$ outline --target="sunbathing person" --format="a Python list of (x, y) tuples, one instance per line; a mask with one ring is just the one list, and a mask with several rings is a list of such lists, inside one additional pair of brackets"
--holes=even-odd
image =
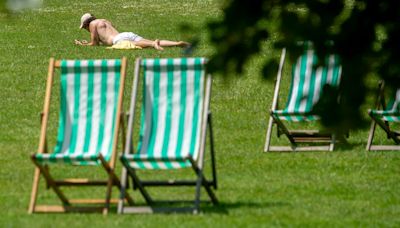
[(113, 26), (109, 20), (103, 19), (98, 19), (93, 15), (89, 13), (85, 13), (81, 18), (81, 22), (80, 29), (85, 29), (90, 32), (90, 42), (83, 40), (75, 40), (75, 44), (80, 45), (94, 46), (102, 44), (110, 46), (122, 41), (130, 41), (135, 45), (144, 48), (148, 47), (152, 47), (158, 50), (163, 50), (163, 47), (172, 47), (176, 46), (181, 47), (187, 47), (190, 45), (188, 42), (180, 41), (158, 40), (160, 39), (152, 40), (144, 39), (144, 38), (134, 33), (130, 32), (125, 32), (119, 33)]

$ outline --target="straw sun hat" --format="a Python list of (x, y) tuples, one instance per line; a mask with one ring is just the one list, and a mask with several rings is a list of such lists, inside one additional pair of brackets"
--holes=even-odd
[(86, 20), (87, 20), (91, 17), (93, 16), (89, 13), (85, 13), (81, 18), (80, 30), (81, 29), (82, 29)]

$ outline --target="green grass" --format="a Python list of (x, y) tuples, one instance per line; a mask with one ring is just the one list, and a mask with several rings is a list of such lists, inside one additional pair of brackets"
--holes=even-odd
[[(394, 227), (400, 225), (400, 152), (365, 152), (368, 129), (351, 132), (348, 146), (339, 146), (335, 152), (279, 153), (266, 154), (262, 152), (267, 124), (267, 111), (272, 103), (273, 81), (263, 81), (259, 73), (265, 58), (279, 58), (269, 48), (267, 43), (263, 54), (250, 60), (243, 77), (226, 80), (218, 75), (214, 76), (211, 108), (213, 112), (219, 187), (217, 194), (221, 204), (215, 207), (204, 203), (201, 215), (117, 215), (114, 210), (106, 217), (99, 214), (27, 214), (34, 167), (28, 156), (37, 150), (40, 131), (39, 114), (42, 110), (48, 63), (48, 58), (116, 58), (127, 56), (129, 60), (127, 85), (124, 105), (126, 111), (132, 80), (134, 58), (139, 57), (178, 57), (182, 55), (180, 48), (169, 48), (162, 52), (151, 49), (129, 51), (107, 50), (103, 47), (80, 47), (73, 44), (73, 39), (88, 39), (88, 32), (78, 30), (81, 15), (88, 10), (100, 18), (109, 18), (120, 31), (132, 31), (150, 39), (158, 38), (176, 40), (187, 40), (196, 35), (201, 41), (194, 56), (209, 56), (213, 51), (209, 42), (205, 23), (222, 15), (219, 1), (188, 1), (184, 0), (172, 1), (163, 0), (145, 1), (100, 0), (90, 2), (73, 0), (68, 1), (54, 0), (44, 2), (43, 8), (14, 16), (6, 20), (4, 15), (0, 16), (0, 129), (0, 227), (89, 227), (132, 226), (143, 227), (166, 226), (174, 227), (227, 226), (327, 226), (331, 227), (368, 226), (385, 226)], [(54, 172), (56, 176), (82, 174), (96, 177), (103, 175), (97, 168), (68, 171), (64, 166)], [(157, 189), (151, 192), (158, 196), (166, 198), (162, 193), (170, 193), (174, 196), (192, 196), (192, 189), (162, 191)], [(45, 191), (42, 183), (38, 201), (58, 203), (52, 191)], [(67, 191), (70, 196), (96, 194), (101, 197), (105, 194), (101, 188), (90, 192), (83, 190)], [(183, 23), (189, 23), (195, 28), (192, 33), (181, 31), (178, 26)], [(49, 132), (56, 132), (56, 122), (49, 126)], [(117, 163), (117, 173), (120, 173), (121, 164)], [(384, 136), (380, 133), (378, 140), (384, 141)], [(54, 134), (48, 140), (54, 139)]]

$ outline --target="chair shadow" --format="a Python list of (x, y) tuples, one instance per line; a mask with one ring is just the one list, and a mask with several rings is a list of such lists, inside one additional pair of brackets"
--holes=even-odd
[(283, 207), (288, 206), (291, 204), (284, 202), (237, 202), (229, 203), (225, 202), (221, 202), (217, 205), (208, 204), (210, 205), (204, 205), (200, 210), (204, 213), (210, 213), (225, 214), (229, 214), (229, 211), (233, 209), (242, 208), (246, 207), (247, 208), (256, 208), (254, 209), (261, 208), (266, 208)]

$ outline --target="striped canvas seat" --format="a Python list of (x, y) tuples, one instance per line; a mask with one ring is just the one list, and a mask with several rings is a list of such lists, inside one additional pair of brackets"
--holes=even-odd
[(385, 121), (392, 122), (400, 122), (400, 90), (399, 88), (396, 92), (395, 96), (389, 103), (389, 104), (385, 110), (370, 110), (370, 113), (376, 117), (381, 119)]
[[(204, 58), (175, 58), (173, 59), (136, 59), (136, 65), (125, 145), (123, 154), (120, 158), (123, 166), (121, 178), (121, 197), (118, 207), (118, 213), (187, 212), (198, 213), (200, 205), (200, 189), (204, 187), (213, 204), (219, 203), (211, 188), (217, 188), (214, 150), (212, 133), (211, 114), (209, 108), (211, 88), (211, 75), (206, 73), (205, 65), (206, 61)], [(191, 186), (195, 188), (195, 199), (191, 201), (184, 200), (181, 196), (176, 200), (163, 201), (154, 200), (147, 188), (154, 187), (173, 186)], [(147, 205), (139, 205), (135, 204), (125, 205), (124, 197), (128, 187), (128, 177), (132, 178), (133, 184), (143, 197)], [(135, 110), (138, 91), (139, 78), (142, 78), (142, 91), (140, 129), (134, 128)], [(210, 135), (209, 146), (212, 177), (211, 181), (207, 180), (203, 171), (206, 146), (206, 132)], [(170, 169), (193, 168), (196, 179), (188, 177), (182, 180), (177, 176)], [(150, 175), (144, 180), (140, 177), (146, 169), (148, 173), (154, 170), (162, 170), (172, 175), (156, 177)], [(139, 132), (139, 139), (136, 147), (133, 139), (134, 131)], [(168, 202), (173, 205), (166, 206)], [(191, 206), (187, 207), (188, 201)]]
[(298, 58), (292, 69), (292, 80), (287, 103), (285, 108), (282, 110), (273, 110), (273, 115), (281, 120), (292, 121), (310, 121), (319, 119), (319, 117), (312, 114), (312, 108), (318, 101), (322, 92), (323, 87), (328, 84), (335, 87), (339, 86), (341, 74), (341, 68), (338, 56), (332, 55), (325, 59), (324, 67), (315, 67), (318, 61), (317, 57), (312, 49), (307, 49), (305, 53)]
[[(115, 165), (121, 119), (121, 114), (127, 59), (124, 57), (120, 59), (111, 60), (60, 60), (50, 59), (41, 125), (41, 133), (37, 153), (31, 155), (31, 160), (36, 165), (29, 209), (29, 213), (40, 212), (101, 212), (107, 215), (111, 204), (117, 200), (112, 198), (112, 187), (121, 188), (121, 183), (115, 173)], [(60, 100), (58, 134), (54, 149), (50, 152), (47, 147), (47, 140), (48, 136), (47, 128), (49, 121), (52, 92), (54, 85), (53, 81), (56, 77), (60, 80)], [(70, 172), (58, 173), (53, 177), (51, 170), (61, 168), (57, 165), (52, 166), (48, 164), (65, 164), (68, 168), (76, 170), (88, 165), (97, 165), (101, 167), (106, 177), (98, 176), (94, 179), (86, 177), (87, 172), (83, 173)], [(86, 194), (86, 198), (68, 198), (63, 189), (69, 187), (76, 188), (80, 186), (87, 187), (103, 187), (107, 195), (97, 198), (92, 190), (90, 195)], [(52, 189), (62, 204), (36, 204), (39, 191), (40, 176), (44, 177), (48, 188)], [(129, 203), (134, 203), (129, 194), (124, 194), (123, 200)]]
[(60, 66), (61, 70), (60, 87), (60, 112), (57, 142), (53, 153), (39, 153), (35, 155), (38, 163), (56, 163), (91, 164), (98, 164), (98, 158), (100, 153), (107, 162), (111, 157), (113, 141), (115, 133), (116, 115), (117, 106), (120, 87), (120, 76), (121, 60), (62, 60)]
[(199, 153), (200, 139), (200, 127), (203, 110), (204, 82), (205, 75), (204, 62), (204, 58), (191, 58), (187, 59), (144, 59), (141, 64), (144, 70), (143, 83), (143, 95), (141, 125), (139, 142), (137, 150), (134, 154), (124, 154), (121, 158), (133, 168), (142, 169), (162, 169), (181, 168), (190, 166), (189, 158), (196, 160)]
[[(341, 79), (341, 67), (339, 57), (334, 54), (326, 55), (323, 60), (319, 60), (313, 48), (313, 44), (309, 41), (301, 43), (304, 49), (302, 54), (297, 58), (295, 63), (291, 66), (291, 79), (286, 106), (279, 106), (281, 81), (284, 76), (283, 72), (286, 56), (286, 48), (282, 49), (281, 55), (270, 113), (270, 117), (266, 137), (266, 142), (264, 148), (264, 152), (275, 151), (333, 151), (336, 140), (335, 132), (320, 128), (314, 129), (307, 127), (303, 124), (296, 124), (286, 125), (286, 121), (292, 122), (311, 121), (317, 120), (320, 118), (313, 109), (320, 99), (323, 92), (328, 85), (332, 87), (339, 87)], [(277, 128), (277, 136), (285, 135), (289, 141), (291, 145), (281, 145), (281, 143), (272, 141), (272, 132), (275, 125)], [(278, 108), (285, 107), (282, 109)]]

